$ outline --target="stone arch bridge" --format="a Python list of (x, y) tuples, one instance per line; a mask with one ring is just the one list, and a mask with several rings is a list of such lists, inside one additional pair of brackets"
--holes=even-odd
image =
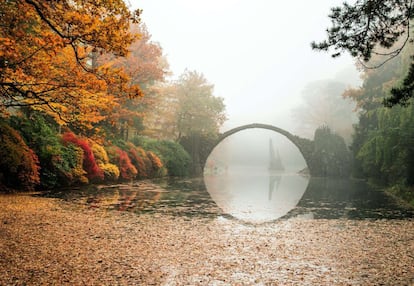
[(312, 159), (311, 157), (314, 149), (314, 145), (313, 141), (294, 135), (287, 131), (281, 128), (272, 125), (256, 123), (240, 126), (227, 131), (221, 135), (215, 143), (211, 148), (209, 154), (211, 153), (216, 146), (226, 138), (234, 134), (243, 130), (257, 128), (270, 130), (278, 133), (284, 136), (289, 140), (297, 147), (304, 158), (309, 170), (310, 174), (313, 175)]

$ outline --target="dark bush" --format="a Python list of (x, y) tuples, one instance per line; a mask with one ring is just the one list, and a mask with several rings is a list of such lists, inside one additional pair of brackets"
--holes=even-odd
[(37, 155), (27, 145), (19, 133), (4, 122), (0, 122), (0, 189), (5, 190), (14, 189), (12, 190), (31, 191), (40, 183), (38, 159)]

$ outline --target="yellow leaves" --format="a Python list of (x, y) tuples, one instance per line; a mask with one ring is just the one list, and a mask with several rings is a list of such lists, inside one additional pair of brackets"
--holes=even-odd
[(14, 55), (16, 50), (15, 48), (16, 42), (15, 44), (15, 40), (9, 38), (1, 37), (0, 38), (0, 57), (9, 57)]
[(129, 96), (130, 98), (134, 98), (143, 97), (144, 95), (143, 91), (138, 87), (140, 86), (132, 86), (129, 90)]
[(32, 39), (32, 43), (34, 47), (44, 46), (45, 44), (45, 40), (46, 39), (37, 37)]
[[(74, 11), (68, 11), (63, 13), (63, 19), (69, 26), (72, 25), (77, 25), (86, 27), (88, 26), (92, 26), (92, 27), (96, 26), (99, 20), (95, 18), (89, 17), (86, 15), (78, 11), (72, 10)], [(94, 30), (91, 28), (89, 28), (89, 31)]]
[[(130, 19), (133, 15), (121, 0), (107, 1), (87, 1), (83, 0), (65, 1), (32, 1), (4, 1), (0, 3), (0, 13), (2, 17), (2, 28), (0, 32), (0, 52), (2, 71), (2, 82), (9, 85), (0, 94), (0, 105), (5, 104), (15, 105), (26, 104), (51, 114), (60, 125), (75, 120), (77, 124), (84, 124), (90, 128), (92, 124), (102, 121), (118, 104), (118, 98), (136, 97), (143, 95), (139, 88), (129, 84), (129, 76), (120, 69), (115, 69), (109, 64), (96, 70), (96, 74), (87, 71), (92, 50), (101, 53), (105, 52), (121, 55), (126, 55), (130, 44), (137, 36), (129, 32)], [(10, 93), (15, 97), (10, 103)]]

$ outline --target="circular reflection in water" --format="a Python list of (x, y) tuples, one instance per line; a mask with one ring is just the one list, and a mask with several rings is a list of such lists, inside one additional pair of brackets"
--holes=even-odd
[(252, 223), (261, 223), (275, 220), (285, 215), (296, 206), (303, 195), (309, 183), (309, 176), (298, 173), (307, 166), (305, 161), (296, 146), (283, 136), (272, 131), (261, 129), (243, 130), (230, 136), (217, 145), (208, 158), (204, 170), (204, 179), (207, 190), (214, 201), (225, 213), (245, 222)]

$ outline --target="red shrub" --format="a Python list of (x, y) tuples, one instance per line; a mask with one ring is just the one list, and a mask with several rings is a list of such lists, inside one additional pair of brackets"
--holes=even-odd
[(116, 151), (118, 159), (117, 161), (120, 172), (120, 177), (123, 179), (129, 180), (135, 178), (138, 173), (137, 169), (135, 168), (126, 152), (118, 148), (117, 149)]
[(150, 159), (149, 159), (145, 150), (141, 147), (136, 147), (136, 150), (139, 156), (142, 160), (144, 164), (143, 170), (144, 169), (147, 176), (150, 176), (152, 171), (152, 163)]
[(137, 174), (140, 178), (144, 178), (148, 177), (148, 176), (145, 164), (139, 153), (135, 146), (131, 143), (130, 143), (126, 146), (128, 146), (128, 154), (130, 158), (132, 163), (136, 168), (138, 172), (138, 174)]
[(63, 133), (62, 139), (64, 143), (71, 143), (79, 147), (83, 150), (83, 169), (87, 172), (87, 176), (89, 180), (95, 180), (93, 179), (103, 180), (104, 174), (97, 164), (93, 153), (91, 148), (86, 139), (78, 138), (74, 133), (70, 132)]

